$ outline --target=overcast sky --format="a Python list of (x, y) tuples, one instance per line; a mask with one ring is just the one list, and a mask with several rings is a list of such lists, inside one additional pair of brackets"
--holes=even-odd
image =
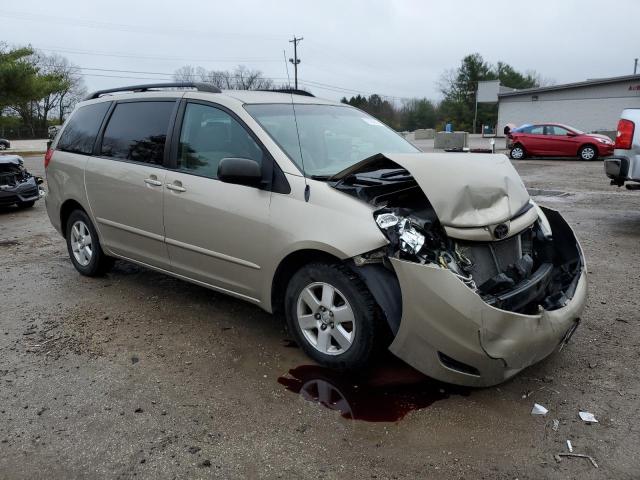
[[(318, 96), (335, 99), (344, 95), (380, 93), (394, 98), (419, 97), (439, 99), (438, 80), (444, 71), (458, 66), (463, 55), (476, 52), (492, 63), (502, 60), (523, 71), (532, 69), (558, 84), (593, 78), (633, 74), (633, 59), (640, 56), (640, 0), (612, 0), (492, 1), (346, 0), (296, 1), (238, 0), (234, 1), (58, 0), (54, 2), (2, 0), (0, 40), (16, 45), (25, 44), (64, 55), (81, 68), (89, 90), (143, 82), (147, 79), (168, 80), (175, 69), (185, 64), (200, 65), (208, 69), (232, 69), (239, 64), (258, 69), (278, 82), (286, 81), (284, 49), (288, 58), (294, 54), (289, 40), (294, 34), (305, 38), (299, 45), (300, 66), (299, 79)], [(131, 73), (122, 71), (159, 73)]]

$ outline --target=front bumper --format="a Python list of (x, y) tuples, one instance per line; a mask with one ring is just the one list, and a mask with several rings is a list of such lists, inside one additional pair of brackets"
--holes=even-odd
[(554, 233), (554, 245), (563, 261), (578, 261), (572, 283), (562, 288), (570, 299), (556, 309), (548, 310), (539, 307), (537, 314), (524, 314), (493, 307), (456, 277), (450, 270), (434, 264), (423, 264), (390, 258), (400, 286), (402, 301), (402, 315), (398, 331), (389, 349), (397, 356), (424, 374), (449, 383), (481, 387), (498, 384), (548, 356), (566, 342), (576, 328), (586, 302), (587, 282), (584, 255), (571, 229), (557, 212), (543, 208)]
[(40, 191), (35, 178), (32, 177), (27, 180), (18, 184), (17, 186), (8, 186), (6, 185), (0, 186), (0, 206), (5, 206), (38, 200), (40, 197)]
[(597, 147), (598, 147), (598, 152), (600, 157), (603, 157), (612, 155), (614, 151), (614, 145), (612, 144), (603, 144), (599, 143)]
[(390, 348), (392, 352), (418, 370), (436, 379), (455, 384), (483, 387), (501, 383), (525, 368), (543, 359), (556, 350), (578, 321), (586, 301), (587, 285), (586, 276), (583, 269), (571, 301), (563, 308), (552, 311), (543, 311), (536, 315), (525, 315), (497, 309), (488, 305), (449, 271), (432, 265), (426, 265), (391, 259), (401, 286), (403, 311), (400, 328)]

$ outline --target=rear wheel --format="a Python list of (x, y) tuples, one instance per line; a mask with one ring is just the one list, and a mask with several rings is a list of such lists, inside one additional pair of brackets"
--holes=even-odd
[(516, 160), (520, 160), (525, 158), (526, 157), (526, 153), (524, 147), (520, 144), (515, 144), (510, 151), (510, 158)]
[(288, 326), (298, 343), (309, 356), (319, 363), (331, 367), (350, 369), (360, 368), (367, 364), (377, 352), (379, 344), (384, 340), (384, 324), (373, 297), (360, 278), (343, 265), (315, 263), (304, 266), (292, 277), (286, 290), (285, 311)]
[(584, 145), (579, 149), (578, 155), (581, 160), (589, 161), (597, 159), (598, 155), (596, 147), (592, 145)]
[(113, 265), (114, 259), (106, 255), (103, 251), (100, 245), (97, 233), (91, 221), (86, 213), (81, 210), (75, 210), (70, 215), (67, 221), (66, 230), (66, 238), (69, 255), (74, 266), (82, 275), (89, 276), (98, 276), (107, 272)]

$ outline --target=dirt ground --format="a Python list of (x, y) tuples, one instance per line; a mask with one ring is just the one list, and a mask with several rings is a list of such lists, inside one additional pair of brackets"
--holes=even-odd
[[(79, 276), (70, 264), (63, 240), (51, 227), (42, 201), (30, 210), (3, 209), (0, 218), (0, 479), (140, 478), (359, 478), (554, 479), (639, 478), (640, 462), (640, 194), (609, 186), (599, 162), (526, 160), (515, 165), (540, 203), (560, 210), (576, 230), (586, 253), (591, 288), (582, 324), (567, 347), (496, 388), (469, 390), (434, 383), (389, 357), (358, 379), (348, 379), (314, 366), (289, 340), (281, 321), (248, 304), (166, 276), (120, 262), (108, 276), (94, 280)], [(571, 440), (575, 452), (592, 455), (599, 469), (583, 458), (553, 459), (556, 453), (567, 452), (566, 439)], [(594, 413), (600, 423), (587, 425), (577, 417), (580, 409)], [(544, 418), (529, 414), (535, 401), (550, 409)], [(42, 175), (41, 156), (26, 159), (27, 167)]]

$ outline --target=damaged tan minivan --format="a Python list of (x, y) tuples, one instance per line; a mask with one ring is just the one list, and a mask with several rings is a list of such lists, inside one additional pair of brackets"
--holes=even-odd
[(52, 224), (65, 237), (73, 266), (83, 275), (102, 275), (117, 257), (251, 302), (270, 312), (283, 312), (292, 334), (307, 354), (322, 365), (354, 369), (363, 367), (384, 347), (426, 375), (455, 384), (482, 386), (498, 384), (561, 347), (576, 329), (585, 302), (587, 286), (584, 256), (573, 232), (558, 212), (536, 206), (505, 155), (423, 153), (376, 119), (352, 107), (293, 92), (224, 91), (202, 84), (154, 84), (99, 91), (78, 105), (44, 157), (49, 190), (46, 202)]

